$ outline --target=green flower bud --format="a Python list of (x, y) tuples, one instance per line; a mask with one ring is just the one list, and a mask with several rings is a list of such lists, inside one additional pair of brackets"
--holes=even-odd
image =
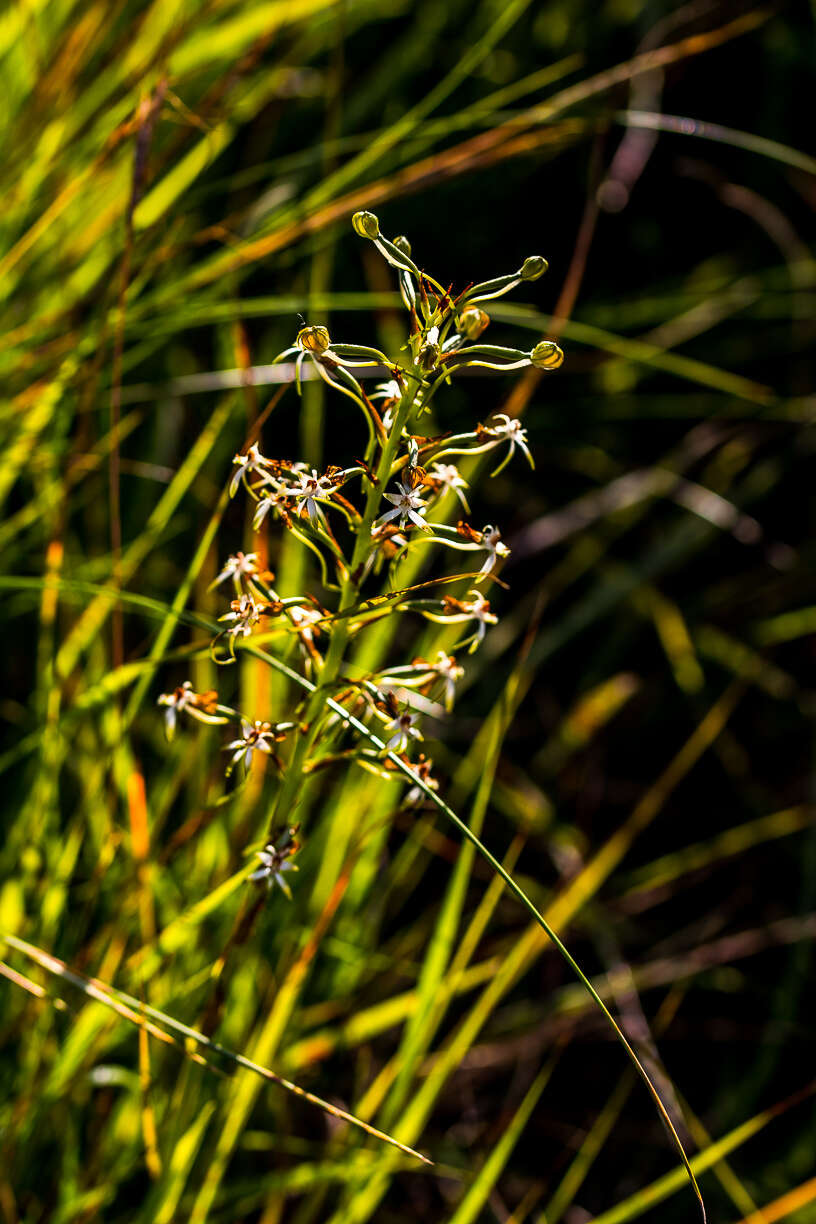
[(329, 332), (325, 326), (307, 326), (299, 331), (296, 340), (296, 344), (301, 350), (315, 354), (322, 354), (329, 348), (330, 344)]
[(409, 240), (403, 235), (399, 235), (393, 239), (393, 245), (402, 253), (410, 257), (411, 253), (411, 246)]
[(470, 340), (474, 340), (478, 338), (490, 323), (490, 317), (486, 312), (475, 306), (471, 306), (465, 309), (457, 318), (457, 327), (460, 333)]
[(546, 370), (554, 370), (561, 366), (565, 355), (558, 345), (551, 341), (545, 340), (536, 345), (530, 354), (530, 360), (532, 365), (539, 369)]
[(380, 232), (378, 218), (373, 213), (366, 211), (357, 211), (352, 218), (352, 225), (358, 236), (365, 237), (375, 241), (379, 236)]
[(526, 258), (520, 271), (521, 279), (525, 281), (533, 281), (541, 277), (548, 270), (548, 263), (542, 256), (531, 256)]

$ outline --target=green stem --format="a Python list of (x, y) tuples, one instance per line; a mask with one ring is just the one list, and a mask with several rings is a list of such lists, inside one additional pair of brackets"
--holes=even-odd
[[(682, 1143), (656, 1088), (637, 1054), (598, 992), (558, 935), (526, 893), (480, 839), (444, 800), (418, 776), (413, 768), (394, 752), (387, 750), (384, 741), (341, 705), (303, 677), (297, 676), (297, 682), (312, 692), (310, 706), (316, 702), (323, 703), (387, 757), (458, 829), (492, 868), (549, 938), (558, 952), (589, 994), (594, 1004), (599, 1008), (647, 1089), (673, 1145), (679, 1154), (698, 1204), (703, 1223), (706, 1224), (706, 1211), (696, 1178)], [(245, 647), (249, 652), (265, 659), (274, 667), (280, 668), (278, 661), (257, 648)]]
[[(304, 768), (319, 733), (320, 717), (327, 703), (326, 692), (335, 683), (342, 667), (349, 635), (350, 621), (346, 618), (334, 622), (329, 645), (320, 675), (320, 679), (309, 700), (304, 716), (305, 729), (297, 741), (275, 803), (270, 830), (284, 818), (288, 821), (296, 805), (304, 776)], [(416, 393), (411, 380), (401, 398), (392, 428), (381, 453), (375, 481), (368, 490), (364, 512), (358, 528), (353, 555), (342, 588), (338, 612), (343, 613), (358, 601), (362, 569), (372, 547), (371, 530), (382, 500), (404, 427), (412, 409)]]
[[(467, 824), (395, 752), (387, 751), (387, 757), (451, 821), (487, 862), (542, 929), (603, 1014), (650, 1094), (663, 1124), (683, 1163), (701, 1212), (703, 1224), (706, 1224), (706, 1213), (701, 1193), (683, 1145), (655, 1086), (632, 1046), (598, 992), (560, 938), (525, 892)], [(385, 743), (364, 724), (345, 711), (340, 704), (328, 698), (327, 705), (379, 749), (385, 750)]]

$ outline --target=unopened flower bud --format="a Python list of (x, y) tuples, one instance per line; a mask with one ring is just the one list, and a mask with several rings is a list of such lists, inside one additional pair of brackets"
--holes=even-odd
[(411, 246), (409, 240), (403, 235), (399, 235), (393, 239), (393, 245), (404, 254), (410, 257), (411, 253)]
[(457, 320), (457, 327), (460, 333), (470, 340), (476, 340), (487, 327), (490, 321), (489, 314), (475, 306), (471, 306), (463, 311)]
[(352, 218), (352, 225), (358, 236), (364, 237), (374, 240), (378, 238), (380, 231), (378, 218), (373, 213), (366, 211), (357, 211)]
[(300, 330), (296, 338), (296, 343), (303, 351), (318, 354), (324, 353), (330, 347), (330, 339), (328, 329), (323, 326), (308, 326)]
[(564, 358), (563, 351), (553, 341), (545, 340), (536, 345), (530, 355), (531, 364), (537, 368), (545, 370), (554, 370), (562, 365)]
[(521, 279), (525, 281), (533, 281), (539, 278), (547, 271), (548, 265), (547, 261), (541, 256), (531, 256), (526, 258), (520, 271)]

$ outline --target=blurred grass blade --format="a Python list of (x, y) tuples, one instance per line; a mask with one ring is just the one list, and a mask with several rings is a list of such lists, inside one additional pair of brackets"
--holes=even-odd
[[(701, 1174), (762, 1131), (766, 1126), (788, 1110), (816, 1093), (816, 1083), (812, 1083), (774, 1106), (763, 1111), (731, 1131), (692, 1158), (692, 1164), (696, 1174)], [(639, 1217), (645, 1212), (681, 1189), (683, 1185), (682, 1171), (676, 1170), (658, 1179), (649, 1186), (638, 1192), (613, 1208), (595, 1217), (595, 1224), (623, 1224)]]
[(796, 1212), (802, 1211), (816, 1200), (816, 1176), (796, 1187), (742, 1219), (738, 1224), (773, 1224)]
[[(47, 971), (69, 982), (91, 998), (115, 1010), (121, 1015), (137, 1024), (145, 1025), (144, 1016), (149, 1016), (154, 1020), (191, 1041), (205, 1050), (280, 1086), (337, 1118), (360, 1128), (370, 1135), (427, 1164), (432, 1163), (428, 1158), (357, 1118), (353, 1115), (313, 1094), (242, 1055), (228, 1049), (158, 1009), (153, 1008), (129, 995), (96, 979), (89, 979), (72, 971), (59, 959), (10, 934), (0, 932), (0, 938), (20, 952), (32, 959)], [(155, 1025), (146, 1025), (153, 1036), (157, 1035)]]
[(485, 1206), (521, 1135), (549, 1079), (562, 1051), (558, 1046), (546, 1064), (533, 1081), (513, 1117), (499, 1139), (494, 1145), (485, 1163), (450, 1219), (449, 1224), (474, 1224)]
[(618, 117), (620, 122), (627, 126), (672, 133), (714, 141), (753, 152), (809, 174), (816, 175), (816, 159), (788, 146), (751, 133), (740, 131), (714, 123), (680, 116), (646, 112), (637, 110), (627, 110)]
[[(680, 1157), (698, 1203), (703, 1221), (706, 1220), (705, 1206), (692, 1168), (684, 1148), (661, 1099), (649, 1076), (628, 1040), (596, 990), (550, 924), (538, 910), (524, 891), (463, 820), (396, 753), (386, 750), (386, 745), (363, 724), (332, 700), (328, 698), (327, 705), (341, 715), (343, 719), (382, 751), (387, 751), (388, 757), (458, 829), (474, 846), (542, 929), (603, 1014), (647, 1089), (670, 1138)], [(714, 719), (718, 729), (722, 725), (719, 720), (736, 702), (737, 693), (733, 693)], [(592, 891), (594, 887), (591, 877), (584, 880), (582, 887)], [(697, 738), (707, 744), (708, 727)], [(600, 866), (604, 856), (599, 856), (595, 866)], [(687, 768), (684, 760), (677, 768)], [(609, 852), (618, 854), (613, 844)]]
[(171, 1224), (177, 1217), (178, 1206), (193, 1164), (197, 1156), (216, 1105), (214, 1101), (207, 1101), (203, 1105), (198, 1115), (174, 1146), (168, 1162), (166, 1175), (156, 1200), (155, 1208), (151, 1208), (151, 1218), (155, 1224)]

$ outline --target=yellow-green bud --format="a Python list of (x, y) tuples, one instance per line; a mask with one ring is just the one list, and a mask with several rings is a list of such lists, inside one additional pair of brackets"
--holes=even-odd
[(323, 326), (307, 326), (300, 330), (296, 338), (296, 345), (304, 351), (317, 354), (323, 354), (330, 346), (330, 339), (328, 329)]
[(525, 281), (532, 281), (538, 279), (547, 271), (548, 265), (547, 261), (541, 256), (531, 256), (525, 259), (520, 272), (521, 279)]
[(470, 340), (475, 340), (480, 336), (490, 323), (490, 317), (486, 312), (475, 306), (471, 306), (465, 309), (459, 316), (457, 320), (457, 327), (460, 333)]
[(393, 244), (401, 253), (410, 257), (411, 255), (411, 246), (409, 240), (403, 235), (399, 235), (393, 239)]
[(537, 368), (544, 370), (554, 370), (561, 366), (565, 355), (558, 345), (551, 341), (545, 340), (536, 345), (530, 355), (531, 364)]
[(373, 213), (366, 211), (357, 211), (352, 218), (352, 225), (358, 236), (364, 237), (374, 240), (378, 238), (380, 231), (378, 218)]

